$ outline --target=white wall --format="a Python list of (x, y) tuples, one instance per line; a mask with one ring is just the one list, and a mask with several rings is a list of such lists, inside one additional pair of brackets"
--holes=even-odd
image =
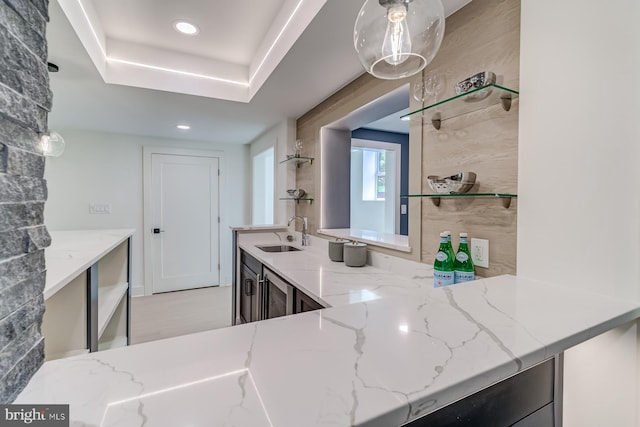
[(252, 173), (253, 177), (252, 194), (252, 224), (274, 224), (274, 206), (275, 194), (274, 190), (275, 174), (275, 147), (270, 147), (252, 157)]
[(321, 169), (320, 180), (320, 187), (321, 213), (318, 228), (349, 228), (350, 224), (350, 168), (351, 130), (333, 129), (326, 126), (321, 128), (320, 135), (320, 165)]
[(286, 224), (288, 219), (295, 214), (295, 209), (294, 202), (289, 202), (278, 199), (284, 197), (289, 197), (285, 190), (295, 188), (295, 166), (279, 163), (286, 158), (287, 154), (293, 154), (295, 150), (294, 148), (296, 131), (296, 121), (292, 119), (288, 119), (279, 123), (261, 135), (250, 143), (250, 156), (252, 157), (270, 147), (275, 147), (275, 156), (274, 160), (275, 174), (275, 179), (274, 224)]
[[(614, 0), (607, 2), (585, 2), (581, 0), (523, 0), (522, 4), (520, 102), (518, 233), (518, 275), (534, 278), (628, 299), (640, 300), (640, 191), (636, 188), (640, 182), (640, 119), (640, 87), (637, 82), (640, 71), (640, 27), (636, 24), (640, 11), (640, 1)], [(636, 325), (622, 328), (567, 352), (565, 383), (565, 427), (633, 426), (638, 424), (638, 354)]]
[[(248, 223), (248, 180), (247, 176), (248, 149), (247, 145), (231, 145), (155, 138), (74, 130), (60, 130), (67, 144), (64, 154), (58, 158), (48, 158), (45, 175), (49, 190), (49, 196), (45, 209), (45, 223), (50, 230), (79, 229), (136, 228), (133, 243), (133, 275), (132, 282), (135, 294), (143, 294), (144, 284), (143, 257), (143, 192), (142, 149), (144, 145), (217, 150), (223, 152), (220, 183), (224, 190), (223, 195), (231, 196), (221, 202), (220, 252), (221, 258), (221, 284), (231, 284), (231, 234), (229, 226)], [(111, 205), (111, 215), (89, 215), (88, 203), (107, 203)]]

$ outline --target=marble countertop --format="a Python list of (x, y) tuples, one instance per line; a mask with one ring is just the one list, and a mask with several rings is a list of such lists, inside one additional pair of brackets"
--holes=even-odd
[(105, 230), (83, 230), (49, 231), (52, 241), (50, 246), (45, 249), (46, 273), (46, 282), (44, 290), (44, 299), (48, 299), (106, 254), (135, 233), (135, 229), (107, 229)]
[[(266, 237), (240, 241), (245, 249), (296, 284), (305, 283), (305, 291), (330, 304), (331, 308), (44, 363), (15, 403), (70, 403), (72, 425), (103, 426), (311, 426), (395, 426), (433, 411), (540, 362), (579, 343), (640, 316), (640, 304), (512, 276), (500, 276), (434, 290), (432, 280), (410, 271), (410, 262), (371, 254), (373, 266), (353, 269), (328, 261), (322, 244), (315, 239), (300, 252), (284, 254), (259, 254), (254, 246)], [(350, 298), (350, 293), (365, 290), (376, 294), (378, 298)]]
[[(394, 296), (411, 295), (419, 295), (427, 288), (433, 287), (433, 267), (429, 265), (405, 260), (376, 252), (369, 251), (368, 265), (361, 267), (347, 267), (344, 263), (331, 261), (328, 257), (328, 240), (309, 236), (310, 246), (300, 246), (300, 239), (294, 242), (288, 242), (277, 233), (257, 234), (239, 235), (238, 242), (240, 247), (321, 304), (325, 306), (335, 306), (367, 301)], [(303, 250), (295, 252), (271, 253), (260, 250), (255, 245), (276, 244), (282, 243), (295, 246)]]

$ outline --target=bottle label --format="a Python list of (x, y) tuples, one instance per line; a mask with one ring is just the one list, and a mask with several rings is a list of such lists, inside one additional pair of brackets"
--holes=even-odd
[(449, 272), (434, 270), (434, 286), (436, 288), (454, 284), (454, 272)]
[(475, 273), (473, 272), (460, 272), (456, 271), (455, 274), (455, 283), (460, 283), (467, 282), (475, 280)]
[(440, 251), (436, 254), (436, 260), (440, 261), (442, 262), (447, 260), (448, 256), (446, 252)]
[(464, 263), (465, 262), (469, 259), (469, 256), (464, 252), (458, 252), (457, 256), (456, 254), (456, 259), (460, 262)]

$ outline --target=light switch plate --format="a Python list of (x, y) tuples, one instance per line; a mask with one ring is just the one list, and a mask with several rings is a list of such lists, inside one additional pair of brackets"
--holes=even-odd
[(92, 214), (110, 214), (111, 212), (111, 205), (109, 204), (89, 204), (89, 213)]
[(489, 240), (472, 238), (471, 241), (471, 253), (473, 262), (475, 266), (479, 267), (488, 268), (489, 266)]
[(407, 205), (405, 204), (401, 204), (401, 213), (402, 215), (406, 215), (407, 213)]

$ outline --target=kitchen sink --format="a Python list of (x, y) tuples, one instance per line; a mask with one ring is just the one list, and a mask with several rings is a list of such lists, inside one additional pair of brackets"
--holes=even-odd
[(256, 247), (266, 252), (287, 252), (300, 251), (301, 249), (292, 246), (286, 245), (256, 245)]

